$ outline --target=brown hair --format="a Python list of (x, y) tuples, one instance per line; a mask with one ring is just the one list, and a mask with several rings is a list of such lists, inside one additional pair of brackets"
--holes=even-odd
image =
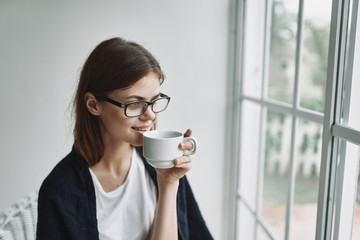
[(130, 87), (143, 77), (151, 72), (155, 73), (159, 76), (160, 85), (165, 77), (156, 59), (143, 47), (136, 43), (119, 38), (113, 38), (102, 42), (90, 53), (88, 58), (85, 62), (81, 72), (77, 90), (74, 101), (75, 118), (74, 137), (74, 147), (85, 159), (89, 166), (95, 165), (100, 160), (103, 155), (104, 148), (101, 135), (99, 118), (93, 115), (87, 110), (85, 102), (85, 95), (88, 91), (98, 96), (106, 95), (112, 91), (118, 89), (124, 89)]

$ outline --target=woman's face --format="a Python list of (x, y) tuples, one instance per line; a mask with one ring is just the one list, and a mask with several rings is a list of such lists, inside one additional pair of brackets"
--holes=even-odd
[[(142, 137), (143, 133), (150, 130), (153, 126), (157, 118), (158, 114), (153, 112), (149, 106), (143, 115), (136, 117), (127, 117), (124, 112), (124, 109), (107, 102), (101, 102), (102, 106), (100, 117), (102, 123), (101, 130), (104, 142), (104, 144), (109, 143), (125, 143), (137, 146), (142, 146)], [(159, 97), (160, 93), (160, 83), (159, 78), (156, 74), (151, 72), (135, 83), (131, 88), (115, 90), (106, 96), (121, 103), (129, 103), (129, 102), (142, 100), (149, 101), (153, 100)]]

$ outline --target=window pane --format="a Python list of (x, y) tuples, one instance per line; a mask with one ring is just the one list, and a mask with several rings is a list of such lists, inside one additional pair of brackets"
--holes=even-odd
[(290, 156), (291, 134), (291, 127), (292, 121), (291, 117), (275, 111), (269, 110), (267, 112), (265, 154), (264, 178), (263, 185), (263, 189), (262, 216), (267, 226), (269, 226), (271, 233), (278, 239), (283, 239), (285, 230), (286, 203), (287, 199), (288, 183), (288, 169)]
[(271, 239), (260, 225), (258, 225), (257, 228), (257, 240), (269, 240)]
[[(359, 172), (358, 177), (357, 187), (356, 198), (355, 209), (354, 214), (353, 231), (352, 235), (352, 239), (360, 239), (360, 174)], [(358, 160), (360, 161), (360, 159)], [(360, 162), (359, 163), (360, 166)]]
[(298, 2), (297, 0), (275, 0), (272, 5), (271, 18), (270, 49), (268, 85), (268, 97), (277, 100), (287, 103), (293, 103), (293, 93), (295, 70), (296, 34), (297, 30), (297, 24)]
[(242, 105), (242, 128), (241, 144), (240, 169), (240, 173), (239, 177), (240, 179), (239, 188), (241, 196), (246, 199), (251, 208), (254, 210), (256, 205), (256, 193), (258, 178), (258, 163), (260, 148), (260, 120), (261, 107), (257, 104), (248, 101), (244, 101)]
[[(357, 27), (356, 31), (352, 31), (351, 26), (349, 29), (349, 40), (347, 56), (347, 62), (344, 86), (343, 95), (343, 101), (342, 105), (343, 109), (342, 112), (343, 114), (341, 122), (357, 130), (360, 130), (360, 113), (358, 105), (360, 101), (360, 68), (357, 66), (360, 66), (360, 18), (358, 15), (357, 22)], [(351, 10), (355, 12), (355, 7)]]
[(264, 1), (260, 0), (247, 1), (246, 17), (245, 21), (247, 24), (245, 28), (244, 39), (245, 37), (244, 50), (244, 57), (245, 61), (243, 63), (244, 70), (243, 75), (243, 80), (244, 94), (252, 97), (259, 98), (261, 97), (262, 81), (262, 75), (263, 71), (262, 66), (263, 60), (264, 30), (264, 18), (265, 14), (264, 5)]
[(336, 203), (335, 216), (335, 221), (333, 227), (334, 234), (333, 232), (334, 239), (360, 239), (359, 228), (360, 230), (359, 221), (359, 199), (358, 195), (359, 187), (359, 172), (360, 150), (359, 146), (341, 139), (339, 146), (340, 147), (336, 178), (336, 192), (335, 199)]
[(327, 65), (329, 41), (331, 6), (332, 2), (328, 0), (317, 0), (315, 1), (304, 1), (303, 40), (300, 79), (300, 106), (304, 108), (310, 109), (315, 111), (324, 112), (325, 89), (325, 85), (327, 73)]
[(237, 239), (240, 240), (247, 239), (251, 240), (254, 239), (255, 221), (254, 215), (248, 210), (244, 204), (240, 200), (239, 204), (237, 216), (238, 218), (237, 235)]
[(290, 239), (298, 240), (307, 239), (314, 239), (315, 237), (316, 220), (317, 212), (317, 204), (321, 157), (322, 131), (322, 125), (300, 119), (296, 136), (295, 163), (295, 170), (296, 174), (295, 179), (295, 185), (293, 209), (291, 223), (291, 235)]

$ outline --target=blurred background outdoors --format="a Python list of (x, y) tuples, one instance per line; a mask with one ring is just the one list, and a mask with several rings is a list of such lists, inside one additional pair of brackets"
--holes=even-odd
[[(320, 173), (322, 137), (323, 126), (321, 121), (313, 121), (292, 115), (294, 106), (298, 104), (297, 108), (321, 118), (324, 113), (332, 1), (325, 0), (311, 1), (304, 1), (302, 22), (299, 26), (299, 0), (274, 0), (268, 2), (268, 20), (269, 24), (268, 49), (268, 59), (264, 59), (261, 52), (264, 44), (264, 35), (261, 31), (265, 17), (264, 1), (247, 2), (244, 19), (245, 25), (243, 85), (241, 115), (241, 132), (239, 187), (238, 234), (238, 239), (273, 239), (284, 239), (287, 223), (291, 220), (289, 239), (311, 239), (315, 238)], [(360, 175), (358, 180), (352, 239), (360, 239)], [(297, 59), (297, 34), (300, 26), (302, 28), (301, 51), (300, 57)], [(354, 150), (347, 149), (347, 156), (359, 160), (359, 147), (354, 145)], [(294, 191), (292, 195), (289, 219), (287, 217), (287, 208), (289, 204), (290, 179), (293, 179)], [(360, 102), (360, 95), (352, 91), (353, 105)], [(352, 118), (360, 121), (360, 113), (352, 107)], [(359, 122), (353, 122), (351, 126), (359, 126)], [(295, 78), (298, 78), (299, 85), (295, 86)], [(286, 109), (285, 113), (276, 109)], [(352, 87), (345, 84), (344, 89)], [(291, 127), (295, 121), (295, 130)], [(265, 61), (265, 68), (261, 67)]]

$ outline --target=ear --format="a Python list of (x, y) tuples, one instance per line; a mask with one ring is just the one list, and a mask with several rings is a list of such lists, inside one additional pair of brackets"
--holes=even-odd
[(93, 115), (98, 116), (100, 115), (101, 111), (101, 105), (99, 101), (97, 101), (97, 100), (93, 94), (89, 92), (87, 92), (84, 97), (85, 102), (87, 110)]

